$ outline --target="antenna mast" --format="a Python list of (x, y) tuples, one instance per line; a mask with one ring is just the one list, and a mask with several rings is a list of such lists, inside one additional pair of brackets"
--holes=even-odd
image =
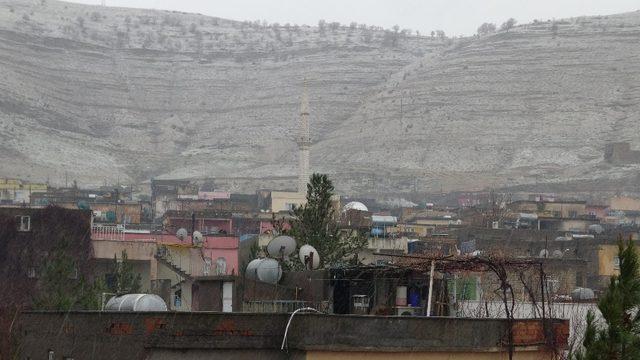
[(299, 135), (297, 141), (299, 153), (298, 182), (298, 192), (305, 193), (310, 174), (309, 175), (310, 150), (311, 142), (310, 138), (309, 119), (309, 104), (307, 84), (307, 81), (305, 77), (303, 92), (301, 102), (301, 107), (299, 129)]

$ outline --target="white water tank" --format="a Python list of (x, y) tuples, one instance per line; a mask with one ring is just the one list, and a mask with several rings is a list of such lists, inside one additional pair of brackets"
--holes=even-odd
[(149, 311), (168, 311), (167, 307), (163, 299), (157, 295), (151, 294), (126, 294), (124, 295), (112, 297), (105, 306), (104, 310), (109, 311), (132, 311), (136, 312)]

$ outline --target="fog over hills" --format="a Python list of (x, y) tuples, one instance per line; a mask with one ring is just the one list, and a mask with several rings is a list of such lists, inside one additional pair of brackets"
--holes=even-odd
[[(179, 178), (243, 178), (242, 183), (228, 183), (247, 190), (273, 183), (263, 179), (296, 176), (297, 158), (295, 139), (303, 78), (309, 82), (312, 137), (312, 169), (332, 174), (340, 190), (361, 193), (468, 188), (628, 176), (637, 173), (637, 165), (612, 166), (603, 162), (604, 147), (608, 142), (629, 141), (634, 148), (640, 146), (640, 13), (536, 23), (478, 38), (452, 40), (412, 35), (357, 25), (297, 26), (234, 21), (193, 14), (80, 5), (49, 0), (0, 0), (0, 175), (36, 179), (69, 177), (88, 184), (106, 181), (142, 181), (152, 177)], [(285, 179), (277, 186), (293, 186), (294, 181)]]

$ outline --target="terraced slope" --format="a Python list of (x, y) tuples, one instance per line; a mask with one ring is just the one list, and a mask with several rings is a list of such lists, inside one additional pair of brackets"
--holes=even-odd
[[(587, 179), (609, 179), (637, 173), (637, 165), (611, 167), (603, 162), (604, 146), (610, 142), (628, 141), (634, 149), (640, 148), (640, 12), (619, 15), (562, 20), (557, 23), (536, 23), (478, 39), (463, 40), (440, 54), (429, 56), (408, 67), (375, 96), (371, 97), (351, 118), (316, 146), (316, 163), (340, 164), (338, 171), (354, 171), (356, 177), (377, 168), (384, 176), (412, 173), (417, 175), (416, 183), (398, 182), (406, 190), (417, 187), (454, 189)], [(380, 181), (382, 176), (370, 176), (372, 182)], [(341, 152), (330, 151), (339, 147)]]
[[(611, 165), (603, 161), (604, 146), (611, 142), (627, 141), (640, 149), (640, 12), (530, 24), (482, 38), (446, 40), (409, 36), (373, 28), (332, 26), (312, 27), (239, 22), (193, 14), (78, 5), (50, 0), (0, 0), (0, 175), (61, 182), (65, 175), (82, 183), (110, 181), (142, 181), (152, 177), (193, 178), (234, 178), (224, 184), (237, 192), (272, 185), (264, 179), (296, 176), (295, 136), (303, 79), (308, 78), (312, 116), (312, 168), (332, 174), (342, 191), (365, 194), (478, 188), (494, 186), (635, 177), (638, 165)], [(284, 179), (275, 186), (293, 186), (295, 181)]]
[(59, 180), (65, 173), (81, 182), (138, 181), (153, 176), (177, 177), (234, 176), (264, 177), (295, 175), (296, 169), (295, 137), (303, 79), (308, 78), (311, 101), (313, 138), (318, 139), (338, 128), (374, 90), (390, 76), (423, 55), (443, 47), (443, 41), (385, 32), (378, 28), (348, 27), (328, 25), (324, 28), (239, 22), (192, 14), (89, 6), (46, 0), (0, 0), (0, 162), (0, 176), (15, 176)]

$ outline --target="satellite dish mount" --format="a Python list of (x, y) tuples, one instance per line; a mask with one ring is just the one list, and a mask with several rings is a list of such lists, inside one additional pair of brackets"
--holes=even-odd
[(305, 255), (304, 256), (304, 265), (306, 270), (313, 270), (313, 264), (314, 252), (312, 251)]

